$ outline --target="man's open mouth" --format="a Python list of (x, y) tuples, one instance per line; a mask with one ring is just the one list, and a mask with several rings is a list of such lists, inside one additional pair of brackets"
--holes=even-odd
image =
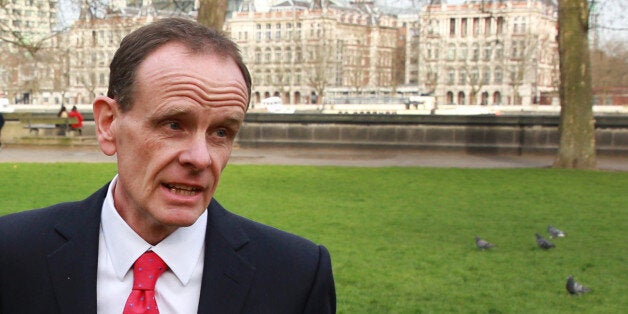
[(192, 196), (197, 194), (201, 189), (197, 187), (185, 185), (175, 184), (164, 184), (165, 187), (169, 189), (172, 193), (180, 195), (188, 196)]

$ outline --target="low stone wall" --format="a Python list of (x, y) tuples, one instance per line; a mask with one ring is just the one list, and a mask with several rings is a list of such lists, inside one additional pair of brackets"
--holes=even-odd
[[(272, 114), (249, 113), (236, 141), (240, 147), (295, 147), (397, 149), (455, 150), (471, 152), (504, 153), (555, 153), (558, 148), (558, 116), (452, 116), (368, 115)], [(86, 121), (83, 130), (83, 135), (79, 137), (32, 136), (17, 121), (8, 121), (2, 131), (2, 143), (61, 145), (97, 145), (93, 121)], [(628, 156), (628, 117), (620, 116), (596, 117), (596, 145), (599, 154), (608, 154)]]
[(1, 143), (27, 145), (56, 145), (69, 146), (92, 145), (96, 145), (97, 143), (96, 139), (95, 126), (93, 121), (84, 121), (84, 125), (80, 136), (73, 132), (69, 132), (64, 136), (57, 136), (58, 129), (40, 129), (37, 134), (33, 134), (18, 121), (14, 121), (8, 120), (2, 130), (1, 137)]
[[(558, 117), (536, 116), (509, 117), (489, 116), (443, 116), (363, 115), (284, 115), (258, 114), (247, 116), (247, 122), (237, 137), (239, 145), (245, 147), (334, 147), (406, 149), (455, 150), (473, 152), (506, 153), (555, 153), (558, 148)], [(628, 117), (598, 117), (596, 125), (596, 144), (599, 154), (614, 154), (628, 156)]]

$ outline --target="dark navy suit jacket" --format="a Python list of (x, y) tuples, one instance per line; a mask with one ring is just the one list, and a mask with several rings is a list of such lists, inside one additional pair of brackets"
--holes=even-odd
[[(335, 313), (336, 301), (330, 256), (326, 249), (307, 240), (249, 220), (228, 212), (213, 199), (208, 208), (208, 222), (205, 243), (205, 259), (198, 313)], [(96, 313), (96, 287), (99, 233), (101, 209), (107, 190), (107, 185), (81, 202), (59, 204), (49, 207), (0, 217), (0, 313)]]

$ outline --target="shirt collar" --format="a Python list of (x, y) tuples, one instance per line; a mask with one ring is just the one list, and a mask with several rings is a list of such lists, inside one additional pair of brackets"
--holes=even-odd
[(136, 233), (131, 228), (118, 213), (115, 207), (113, 199), (113, 190), (117, 182), (118, 176), (116, 175), (108, 187), (108, 191), (102, 208), (101, 229), (105, 243), (108, 252), (117, 277), (122, 280), (138, 257), (146, 251), (151, 250), (158, 254), (164, 261), (184, 286), (189, 282), (195, 267), (204, 252), (204, 243), (207, 221), (207, 210), (199, 217), (195, 223), (187, 227), (180, 227), (154, 247), (145, 241)]

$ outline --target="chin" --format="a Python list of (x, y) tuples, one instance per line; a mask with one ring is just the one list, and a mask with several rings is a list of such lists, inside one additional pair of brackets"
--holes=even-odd
[(168, 226), (177, 227), (187, 227), (195, 223), (204, 211), (204, 209), (200, 211), (195, 210), (192, 212), (188, 209), (183, 210), (170, 210), (168, 214), (160, 220), (161, 223)]

